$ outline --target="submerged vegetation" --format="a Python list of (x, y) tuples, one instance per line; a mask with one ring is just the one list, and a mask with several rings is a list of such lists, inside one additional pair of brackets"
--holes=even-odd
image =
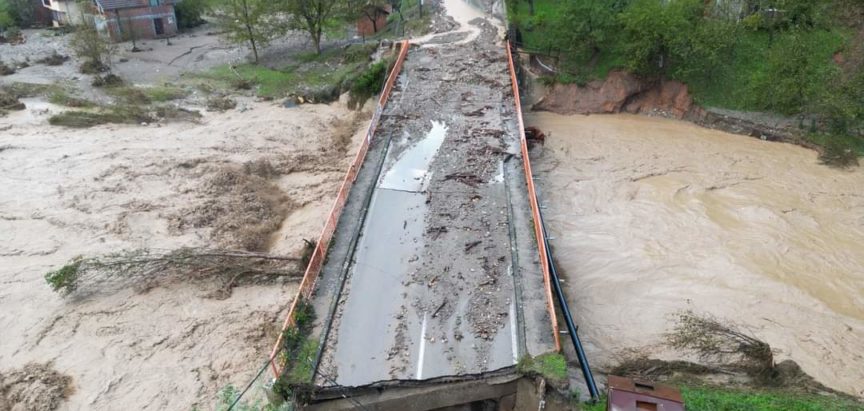
[[(696, 102), (704, 106), (750, 111), (766, 111), (799, 118), (802, 136), (823, 148), (823, 162), (844, 166), (857, 163), (857, 156), (864, 154), (864, 22), (860, 18), (864, 4), (856, 0), (748, 0), (726, 1), (680, 0), (577, 0), (562, 2), (547, 0), (515, 0), (508, 3), (510, 24), (519, 29), (521, 45), (556, 67), (555, 82), (580, 83), (603, 78), (613, 69), (628, 70), (648, 80), (673, 79), (686, 83)], [(827, 140), (818, 133), (832, 135)]]
[[(666, 336), (670, 347), (691, 352), (700, 359), (701, 364), (685, 361), (666, 361), (639, 356), (625, 358), (608, 372), (613, 375), (656, 381), (675, 386), (681, 390), (687, 410), (709, 411), (722, 410), (773, 411), (864, 410), (864, 405), (847, 395), (836, 392), (820, 384), (801, 370), (792, 360), (775, 363), (771, 347), (766, 343), (732, 325), (710, 316), (697, 315), (689, 310), (676, 314), (676, 325)], [(598, 405), (582, 405), (583, 410), (605, 410), (605, 397)]]

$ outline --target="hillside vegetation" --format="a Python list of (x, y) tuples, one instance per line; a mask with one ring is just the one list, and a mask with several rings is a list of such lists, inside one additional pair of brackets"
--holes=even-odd
[(646, 79), (673, 79), (687, 83), (695, 101), (704, 106), (747, 111), (763, 111), (798, 117), (802, 128), (811, 140), (824, 148), (823, 158), (844, 166), (857, 161), (857, 155), (864, 155), (864, 15), (864, 0), (514, 0), (507, 5), (510, 22), (521, 33), (517, 39), (525, 49), (543, 56), (559, 70), (555, 81), (566, 83), (581, 83), (604, 77), (611, 69), (626, 69)]

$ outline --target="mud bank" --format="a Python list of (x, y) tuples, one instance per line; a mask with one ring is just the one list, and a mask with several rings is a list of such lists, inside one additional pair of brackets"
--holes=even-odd
[(559, 114), (611, 114), (620, 113), (641, 114), (685, 120), (710, 128), (772, 141), (782, 141), (812, 148), (816, 147), (801, 138), (797, 120), (764, 113), (753, 113), (698, 106), (694, 102), (686, 84), (673, 80), (647, 81), (622, 71), (611, 71), (605, 80), (595, 80), (583, 86), (572, 84), (557, 84), (542, 91), (543, 94), (531, 108), (536, 111), (547, 111)]
[(158, 126), (100, 126), (82, 131), (48, 126), (43, 111), (25, 110), (0, 119), (0, 277), (0, 374), (32, 362), (53, 362), (54, 370), (71, 378), (75, 389), (64, 406), (70, 409), (208, 409), (214, 405), (216, 392), (228, 384), (242, 385), (257, 371), (276, 337), (277, 327), (297, 289), (290, 277), (265, 283), (247, 283), (218, 298), (199, 283), (176, 281), (143, 290), (128, 288), (105, 291), (78, 300), (53, 293), (42, 276), (77, 256), (93, 257), (123, 250), (149, 249), (168, 250), (184, 247), (225, 247), (254, 249), (279, 255), (296, 256), (303, 247), (303, 239), (316, 237), (348, 163), (362, 120), (340, 105), (307, 105), (289, 109), (273, 104), (248, 101), (245, 110), (205, 115), (201, 124), (171, 123)]
[(776, 348), (776, 362), (792, 358), (807, 373), (828, 387), (863, 397), (864, 357), (860, 349), (864, 334), (864, 198), (859, 191), (864, 184), (864, 170), (840, 171), (817, 164), (816, 152), (792, 145), (774, 143), (702, 128), (685, 122), (633, 115), (565, 116), (548, 113), (530, 113), (526, 122), (549, 133), (544, 150), (533, 160), (543, 200), (550, 208), (546, 213), (556, 259), (567, 276), (567, 288), (592, 364), (607, 369), (632, 349), (649, 356), (669, 360), (683, 357), (664, 346), (664, 333), (672, 329), (672, 313), (688, 309), (730, 321)]

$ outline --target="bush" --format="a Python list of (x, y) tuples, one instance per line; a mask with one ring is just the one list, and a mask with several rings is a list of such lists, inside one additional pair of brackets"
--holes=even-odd
[(24, 38), (20, 29), (20, 28), (16, 26), (11, 26), (13, 27), (8, 27), (5, 31), (4, 36), (8, 42), (12, 43), (19, 42)]
[(182, 30), (197, 27), (207, 22), (203, 19), (203, 15), (210, 9), (207, 0), (184, 0), (175, 4), (175, 13), (176, 15), (178, 28)]
[(91, 84), (95, 87), (119, 87), (123, 85), (124, 81), (118, 76), (110, 73), (103, 76), (95, 76)]
[(214, 96), (207, 99), (207, 108), (214, 111), (224, 111), (232, 109), (236, 107), (236, 101), (230, 98), (222, 96)]
[(84, 74), (97, 74), (108, 71), (109, 67), (99, 61), (92, 60), (88, 60), (81, 64), (79, 71)]
[(808, 141), (819, 146), (819, 159), (822, 164), (840, 168), (846, 168), (859, 165), (858, 157), (864, 154), (864, 138), (858, 137), (843, 133), (811, 133), (806, 136)]
[(69, 57), (60, 54), (53, 50), (52, 54), (44, 58), (37, 60), (37, 63), (52, 66), (57, 66), (61, 65), (69, 59)]
[(26, 108), (24, 104), (19, 101), (17, 96), (11, 93), (0, 90), (0, 110), (4, 111), (19, 110), (23, 110)]
[(11, 66), (4, 63), (4, 62), (0, 61), (0, 76), (4, 76), (13, 74), (16, 72), (15, 68)]
[(69, 263), (57, 270), (48, 272), (45, 276), (46, 281), (54, 291), (61, 291), (65, 293), (69, 293), (75, 289), (76, 281), (78, 277), (78, 271), (82, 261), (81, 257), (76, 257)]
[(389, 63), (386, 59), (373, 64), (362, 74), (354, 81), (350, 89), (350, 94), (349, 107), (353, 109), (355, 108), (359, 109), (364, 105), (366, 100), (375, 95), (381, 90), (386, 80), (387, 70)]

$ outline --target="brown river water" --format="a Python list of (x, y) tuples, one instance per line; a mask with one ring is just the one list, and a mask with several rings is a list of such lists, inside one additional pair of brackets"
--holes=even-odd
[(534, 161), (556, 257), (563, 273), (580, 331), (594, 366), (609, 367), (627, 350), (637, 350), (653, 357), (672, 359), (679, 355), (663, 346), (663, 334), (673, 327), (673, 314), (685, 310), (716, 316), (771, 344), (777, 360), (792, 359), (819, 382), (849, 394), (864, 396), (864, 169), (839, 170), (818, 164), (816, 152), (790, 144), (774, 143), (703, 128), (685, 122), (629, 115), (564, 116), (548, 113), (528, 113), (525, 123), (539, 127), (549, 135), (543, 150)]

